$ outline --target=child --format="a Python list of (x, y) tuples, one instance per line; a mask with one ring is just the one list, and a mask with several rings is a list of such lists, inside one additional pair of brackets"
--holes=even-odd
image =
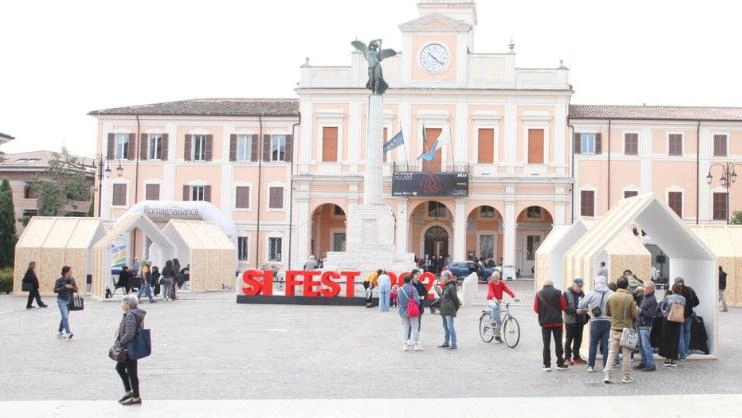
[(390, 294), (390, 298), (391, 306), (393, 307), (397, 307), (398, 305), (398, 285), (395, 284), (392, 288)]

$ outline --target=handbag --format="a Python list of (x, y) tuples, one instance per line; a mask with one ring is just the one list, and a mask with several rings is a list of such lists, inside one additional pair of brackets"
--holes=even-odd
[(667, 318), (668, 321), (678, 323), (684, 323), (685, 320), (684, 315), (685, 308), (683, 305), (675, 303), (671, 303)]
[(28, 281), (23, 281), (22, 283), (22, 287), (21, 289), (23, 292), (35, 290), (32, 282)]
[(128, 358), (132, 360), (137, 360), (149, 356), (151, 353), (151, 339), (150, 330), (141, 328), (138, 320), (137, 322), (137, 329), (134, 336), (126, 345), (126, 350)]
[(602, 315), (602, 305), (605, 294), (605, 292), (604, 292), (601, 297), (600, 304), (599, 302), (598, 306), (592, 308), (591, 312), (591, 316), (595, 318), (596, 317), (598, 317)]
[(118, 341), (115, 341), (113, 345), (109, 349), (108, 357), (117, 362), (122, 362), (126, 361), (127, 357), (127, 353)]
[(417, 317), (420, 315), (420, 311), (418, 306), (415, 302), (412, 296), (408, 295), (405, 293), (408, 297), (408, 301), (405, 314), (410, 317)]
[(75, 293), (68, 304), (68, 307), (70, 311), (79, 311), (84, 310), (84, 300), (79, 294)]
[[(632, 350), (636, 349), (638, 341), (638, 334), (636, 330), (632, 328), (623, 328), (620, 341), (620, 347)], [(624, 318), (628, 318), (628, 312), (630, 301), (627, 301), (625, 309), (625, 313)]]

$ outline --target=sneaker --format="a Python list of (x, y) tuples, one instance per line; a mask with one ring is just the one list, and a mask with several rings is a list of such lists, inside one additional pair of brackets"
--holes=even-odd
[(611, 384), (612, 382), (610, 376), (604, 376), (603, 383), (606, 384)]
[(409, 351), (411, 347), (409, 344), (405, 343), (402, 350), (405, 351)]
[(570, 359), (565, 359), (564, 362), (565, 365), (574, 365), (574, 362)]
[(37, 308), (32, 306), (30, 307), (27, 306), (26, 309), (29, 310), (37, 309)]
[(41, 304), (40, 307), (42, 308), (46, 308), (49, 306), (45, 304)]
[(656, 366), (647, 366), (641, 370), (644, 372), (651, 372), (656, 371)]
[(563, 365), (557, 365), (557, 371), (563, 371), (568, 370), (568, 366), (565, 364), (561, 364)]
[(128, 399), (132, 398), (133, 394), (131, 393), (126, 393), (122, 398), (118, 400), (119, 403), (123, 403), (123, 402), (128, 400)]
[(72, 333), (70, 333), (66, 335), (66, 339), (69, 340), (71, 340), (72, 339), (74, 334)]
[(420, 351), (424, 350), (424, 349), (419, 342), (418, 342), (414, 344), (412, 348), (414, 352), (415, 351)]
[(120, 403), (121, 405), (128, 406), (141, 406), (142, 402), (141, 398), (137, 399), (131, 398)]
[(671, 362), (669, 361), (671, 360), (664, 360), (663, 365), (663, 366), (668, 367), (669, 367)]
[(551, 372), (551, 370), (552, 370), (550, 366), (544, 366), (543, 365), (542, 370), (546, 372)]
[(585, 364), (588, 362), (579, 357), (575, 357), (572, 362), (573, 366), (575, 364)]
[(674, 360), (672, 360), (669, 365), (669, 367), (677, 367), (677, 362)]
[(588, 373), (592, 373), (595, 372), (594, 368), (590, 366), (588, 366), (586, 370)]
[(456, 350), (457, 348), (457, 346), (455, 345), (453, 345), (448, 348), (451, 350)]
[(622, 384), (627, 384), (634, 383), (634, 379), (630, 376), (624, 376), (622, 380), (621, 381)]
[(449, 344), (445, 343), (443, 344), (442, 344), (436, 347), (441, 348), (446, 348), (450, 347)]
[(634, 367), (639, 370), (646, 368), (644, 367), (648, 367), (643, 363), (641, 363)]

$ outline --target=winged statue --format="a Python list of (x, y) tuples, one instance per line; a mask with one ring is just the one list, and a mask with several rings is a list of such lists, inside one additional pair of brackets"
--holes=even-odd
[(350, 43), (358, 50), (363, 53), (368, 63), (368, 80), (366, 87), (376, 95), (383, 95), (387, 89), (388, 85), (383, 78), (383, 73), (381, 63), (382, 60), (396, 55), (397, 53), (392, 49), (382, 49), (382, 39), (376, 39), (371, 41), (367, 46), (364, 42), (356, 40)]

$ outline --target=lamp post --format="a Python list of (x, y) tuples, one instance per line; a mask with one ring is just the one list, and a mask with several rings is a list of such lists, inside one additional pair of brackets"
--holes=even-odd
[(728, 225), (730, 222), (730, 194), (729, 190), (732, 184), (736, 183), (737, 176), (735, 168), (742, 168), (742, 164), (730, 162), (726, 162), (722, 163), (715, 163), (710, 166), (706, 179), (707, 184), (711, 187), (714, 177), (711, 172), (716, 168), (719, 168), (721, 172), (721, 176), (719, 178), (719, 184), (725, 189), (726, 195), (726, 221)]
[[(95, 163), (94, 167), (96, 170), (99, 183), (98, 186), (98, 199), (97, 203), (98, 209), (98, 216), (101, 217), (102, 191), (102, 182), (105, 175), (106, 179), (110, 178), (111, 172), (110, 164), (103, 154), (97, 154), (95, 159)], [(121, 161), (119, 159), (118, 164), (115, 170), (118, 177), (122, 177), (124, 169), (121, 165)]]

